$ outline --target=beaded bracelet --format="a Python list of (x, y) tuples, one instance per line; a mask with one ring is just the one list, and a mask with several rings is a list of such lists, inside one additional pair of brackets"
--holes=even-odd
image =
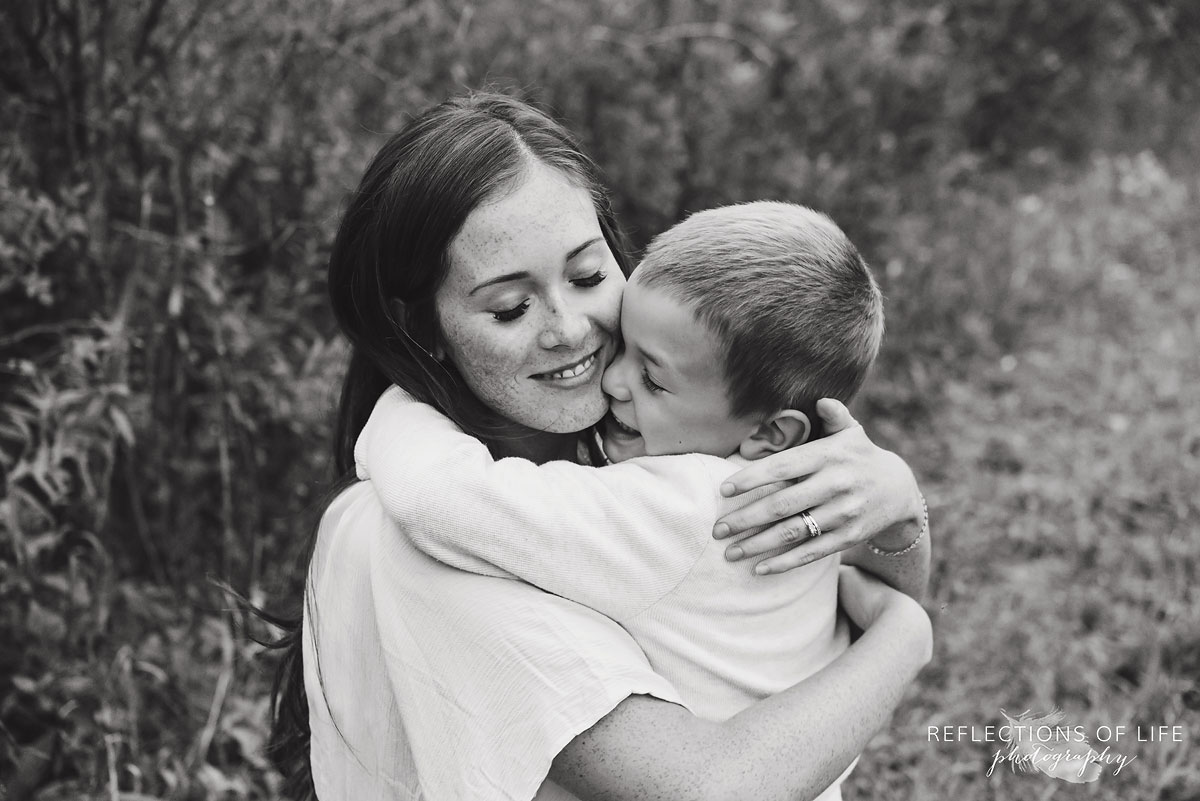
[(906, 546), (899, 550), (893, 551), (884, 550), (877, 547), (868, 540), (866, 544), (870, 551), (881, 556), (899, 556), (908, 553), (918, 545), (925, 535), (929, 527), (929, 517), (927, 503), (922, 494), (923, 519), (922, 526), (917, 536)]

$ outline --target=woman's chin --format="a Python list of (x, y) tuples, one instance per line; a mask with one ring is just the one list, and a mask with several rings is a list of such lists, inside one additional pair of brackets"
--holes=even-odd
[[(565, 434), (583, 431), (599, 423), (609, 409), (607, 400), (597, 387), (595, 391), (563, 406), (561, 396), (552, 399), (558, 407), (558, 412), (554, 417), (538, 421), (539, 425), (530, 425), (529, 427), (555, 434)], [(548, 398), (545, 409), (553, 409)]]

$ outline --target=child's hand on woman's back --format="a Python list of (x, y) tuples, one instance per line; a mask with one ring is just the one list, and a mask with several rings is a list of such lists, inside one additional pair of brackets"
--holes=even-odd
[(840, 606), (854, 624), (866, 632), (874, 625), (902, 626), (911, 633), (912, 639), (923, 647), (916, 652), (924, 655), (920, 664), (926, 664), (932, 658), (932, 629), (930, 619), (921, 605), (907, 595), (892, 588), (858, 568), (843, 566), (839, 568), (838, 598)]

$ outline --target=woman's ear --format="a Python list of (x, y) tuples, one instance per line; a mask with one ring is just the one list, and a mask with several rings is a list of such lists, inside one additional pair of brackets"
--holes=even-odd
[(442, 363), (446, 361), (447, 357), (443, 338), (439, 324), (435, 329), (433, 346), (431, 354), (436, 362)]
[(807, 414), (796, 410), (784, 409), (762, 423), (748, 436), (743, 440), (739, 447), (739, 454), (744, 458), (750, 460), (758, 459), (803, 443), (809, 438), (811, 431), (811, 424)]
[[(408, 306), (402, 298), (394, 297), (388, 300), (388, 304), (396, 325), (404, 331), (411, 341), (416, 342), (408, 332), (409, 318)], [(426, 351), (436, 362), (443, 362), (447, 358), (439, 330), (435, 334), (435, 341), (432, 351)], [(422, 345), (417, 345), (423, 349)]]
[(391, 297), (386, 300), (387, 306), (391, 316), (391, 322), (398, 328), (404, 332), (408, 332), (409, 318), (409, 312), (408, 307), (405, 301), (398, 297)]

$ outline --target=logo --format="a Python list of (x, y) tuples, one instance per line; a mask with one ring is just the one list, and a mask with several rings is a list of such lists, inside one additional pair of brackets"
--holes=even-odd
[(1089, 730), (1081, 725), (1066, 725), (1062, 710), (1056, 708), (1045, 714), (1034, 715), (1028, 710), (1014, 717), (1001, 708), (1003, 723), (982, 725), (950, 724), (928, 726), (927, 736), (928, 742), (988, 744), (985, 775), (989, 777), (1006, 766), (1013, 772), (1038, 773), (1057, 780), (1072, 783), (1096, 782), (1104, 772), (1116, 777), (1138, 757), (1129, 750), (1148, 744), (1187, 742), (1186, 726), (1176, 724), (1148, 725), (1100, 724)]
[[(1091, 746), (1081, 726), (1068, 726), (1061, 724), (1064, 716), (1060, 708), (1036, 717), (1027, 710), (1015, 718), (1000, 709), (1008, 725), (1001, 726), (997, 736), (1008, 745), (1007, 751), (998, 748), (987, 772), (989, 777), (1002, 762), (1007, 762), (1014, 771), (1032, 772), (1039, 771), (1053, 778), (1073, 783), (1088, 783), (1099, 779), (1109, 748), (1103, 754)], [(1118, 771), (1129, 761), (1122, 756)]]

